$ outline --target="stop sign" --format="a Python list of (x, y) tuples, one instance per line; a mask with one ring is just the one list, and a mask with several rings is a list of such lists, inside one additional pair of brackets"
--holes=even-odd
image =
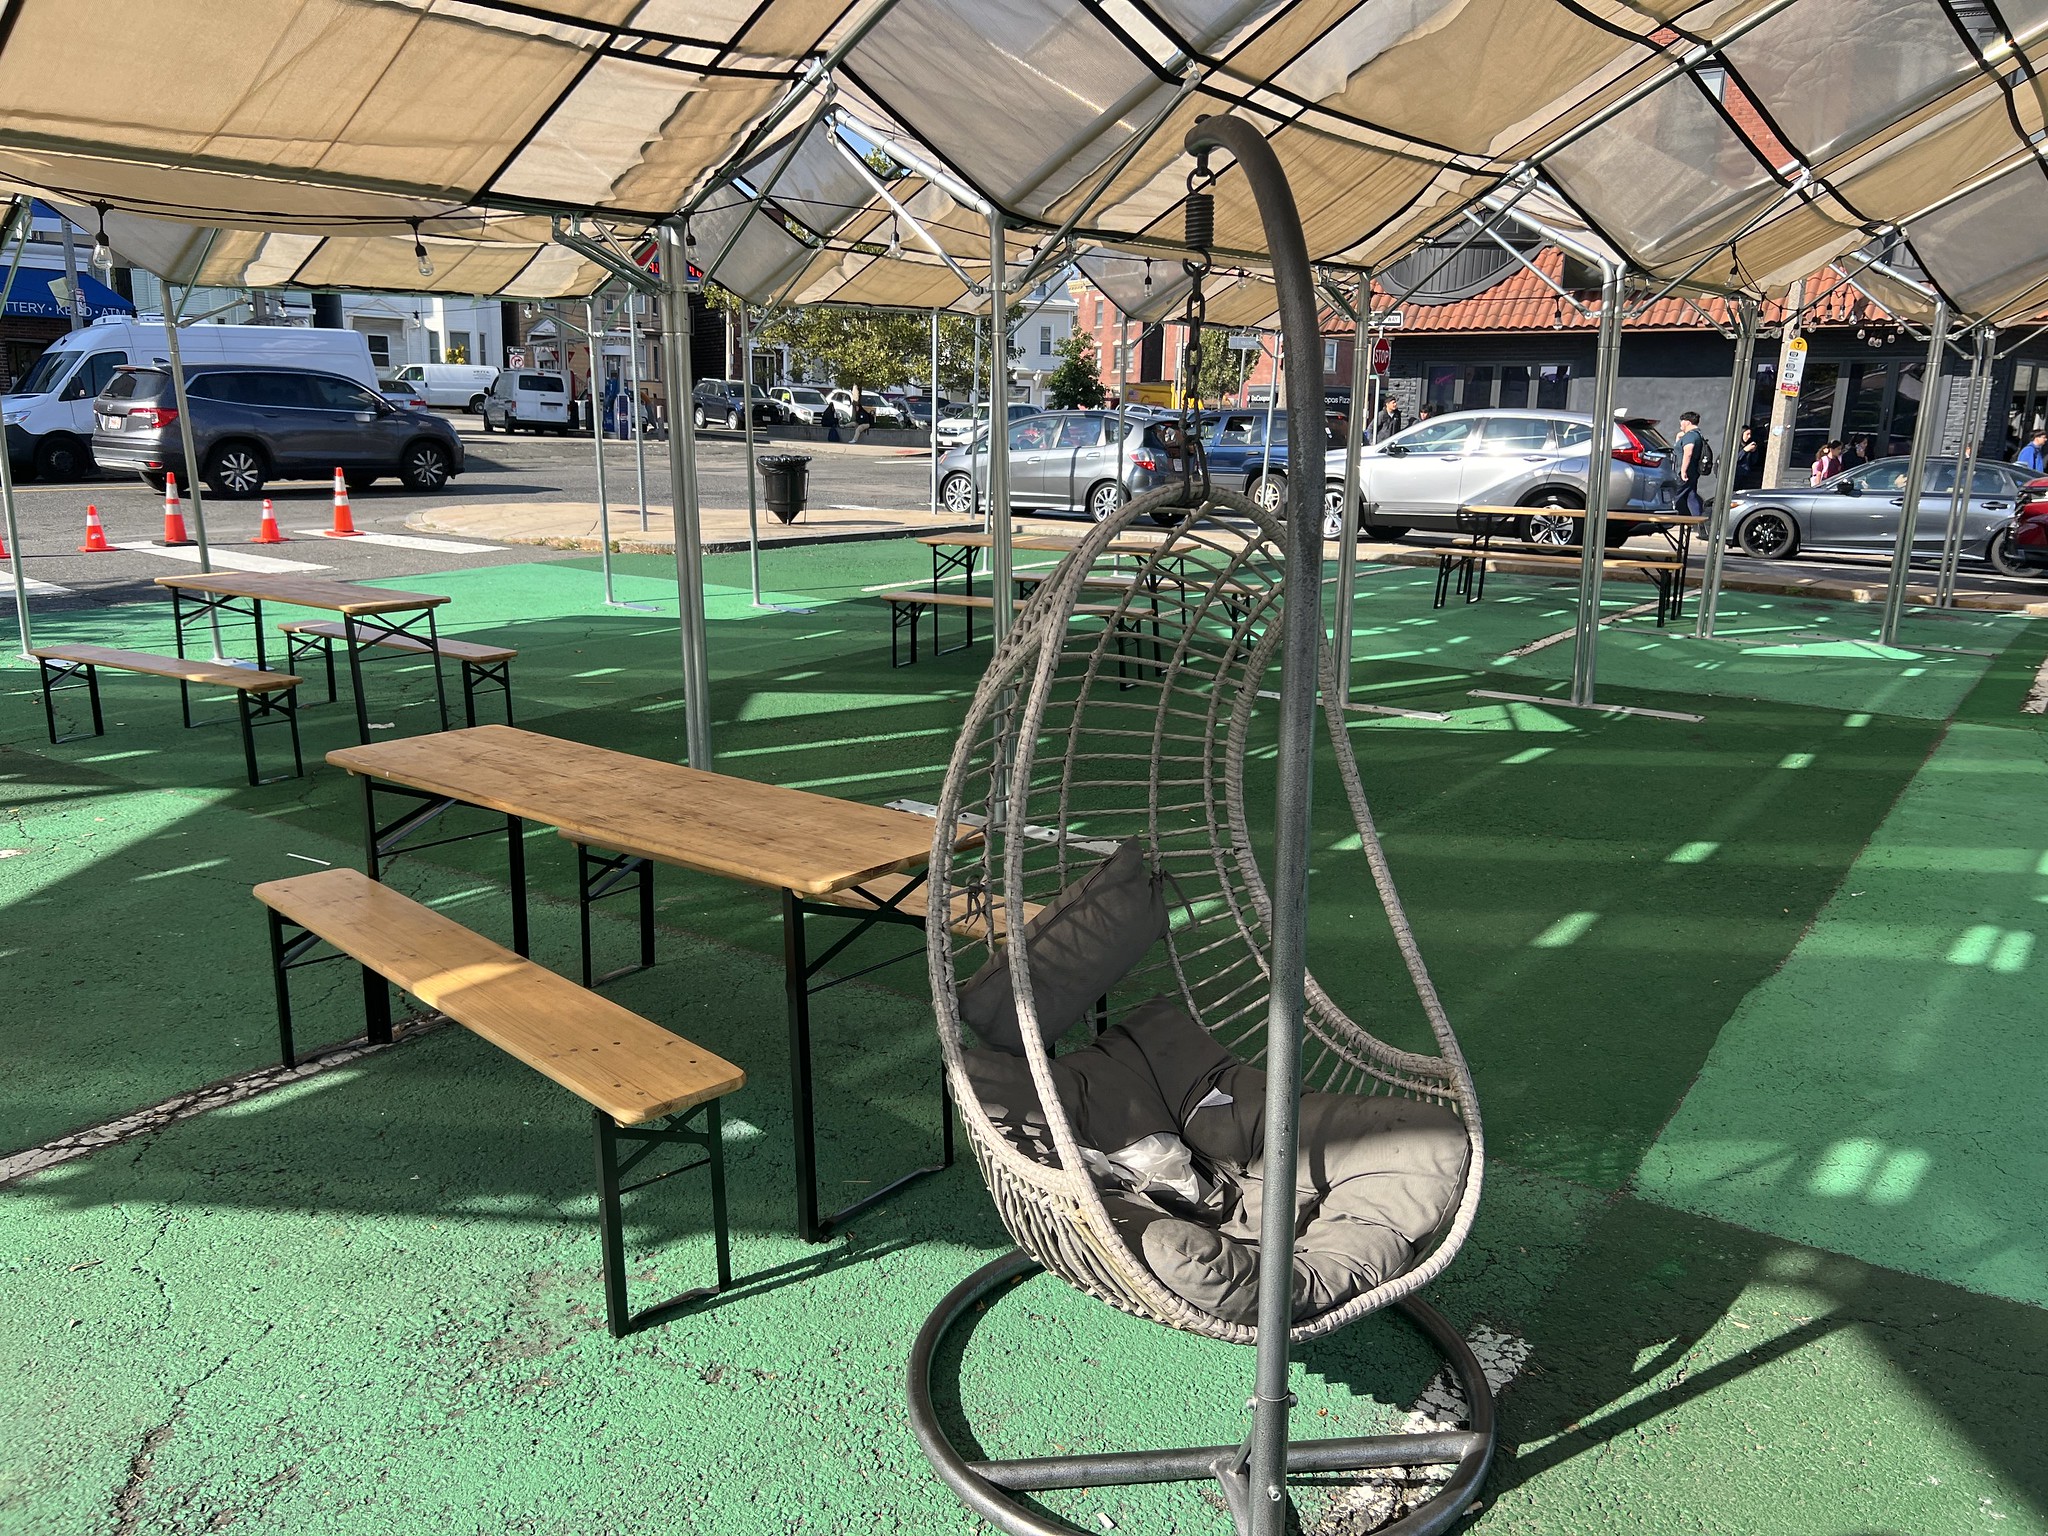
[(1375, 340), (1372, 351), (1372, 371), (1378, 374), (1385, 374), (1390, 370), (1391, 356), (1391, 341), (1383, 336)]

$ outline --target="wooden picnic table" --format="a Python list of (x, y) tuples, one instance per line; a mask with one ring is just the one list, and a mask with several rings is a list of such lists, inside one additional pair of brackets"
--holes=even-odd
[[(399, 591), (295, 574), (220, 571), (157, 577), (155, 583), (171, 592), (177, 655), (186, 656), (186, 626), (204, 623), (211, 628), (223, 614), (246, 619), (254, 626), (257, 668), (267, 668), (263, 603), (268, 602), (335, 613), (341, 618), (360, 741), (369, 741), (368, 707), (362, 683), (361, 652), (395, 637), (422, 643), (431, 648), (437, 708), (442, 730), (449, 723), (436, 624), (436, 609), (450, 600), (446, 595)], [(209, 655), (218, 639), (208, 640)]]
[[(1483, 599), (1487, 564), (1494, 559), (1520, 559), (1547, 563), (1583, 554), (1580, 545), (1561, 545), (1544, 548), (1496, 549), (1493, 541), (1498, 532), (1533, 515), (1581, 522), (1589, 515), (1585, 508), (1472, 505), (1460, 506), (1456, 518), (1465, 541), (1441, 548), (1435, 606), (1443, 607), (1450, 589), (1453, 563), (1458, 566), (1456, 589), (1470, 602)], [(1664, 510), (1609, 510), (1610, 521), (1652, 524), (1673, 548), (1669, 561), (1603, 555), (1603, 564), (1644, 571), (1654, 578), (1659, 590), (1657, 624), (1682, 611), (1691, 531), (1709, 521), (1704, 516)]]
[[(816, 984), (821, 969), (877, 922), (924, 927), (924, 875), (934, 839), (928, 817), (691, 768), (506, 726), (489, 725), (334, 750), (326, 760), (362, 779), (367, 873), (377, 878), (383, 861), (401, 852), (498, 832), (496, 828), (410, 842), (452, 807), (477, 807), (503, 816), (513, 900), (513, 948), (524, 956), (529, 940), (523, 842), (525, 822), (553, 826), (578, 849), (585, 983), (591, 984), (590, 911), (592, 903), (629, 886), (639, 891), (641, 952), (640, 967), (653, 963), (652, 866), (657, 863), (741, 881), (780, 893), (784, 930), (785, 993), (789, 1020), (799, 1234), (815, 1242), (905, 1184), (950, 1165), (953, 1155), (950, 1105), (941, 1082), (942, 1161), (912, 1171), (830, 1216), (818, 1214), (810, 997), (833, 983)], [(850, 920), (855, 926), (811, 960), (804, 920), (818, 915)], [(388, 824), (379, 823), (379, 791), (413, 801), (412, 808)], [(980, 835), (963, 827), (962, 843)]]

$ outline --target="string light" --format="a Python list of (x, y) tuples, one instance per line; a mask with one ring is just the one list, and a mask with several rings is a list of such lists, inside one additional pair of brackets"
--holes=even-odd
[(90, 266), (103, 280), (110, 279), (115, 265), (114, 253), (106, 231), (105, 222), (108, 206), (104, 201), (93, 204), (98, 215), (99, 225), (90, 259)]
[(415, 237), (414, 250), (419, 274), (423, 277), (432, 277), (435, 273), (435, 268), (422, 239), (419, 219), (409, 220)]

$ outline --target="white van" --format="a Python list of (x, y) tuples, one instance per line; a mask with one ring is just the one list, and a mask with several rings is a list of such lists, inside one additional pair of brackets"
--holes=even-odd
[(478, 411), (500, 370), (486, 365), (427, 363), (407, 365), (396, 370), (392, 376), (393, 382), (411, 385), (429, 406)]
[[(0, 405), (9, 456), (17, 474), (33, 474), (45, 480), (77, 480), (92, 472), (93, 402), (121, 365), (169, 362), (162, 320), (145, 321), (107, 316), (57, 339)], [(263, 326), (196, 324), (179, 328), (181, 361), (186, 364), (241, 362), (315, 369), (351, 378), (376, 391), (379, 383), (364, 335), (353, 330)]]
[(562, 374), (526, 369), (500, 371), (482, 400), (481, 413), (485, 432), (501, 428), (509, 434), (523, 428), (537, 433), (545, 429), (566, 435), (570, 429), (570, 407), (567, 378)]

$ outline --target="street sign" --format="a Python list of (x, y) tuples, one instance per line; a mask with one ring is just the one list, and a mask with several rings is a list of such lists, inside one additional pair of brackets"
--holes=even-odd
[(508, 349), (507, 358), (507, 367), (514, 369), (521, 369), (528, 366), (527, 353), (523, 348)]
[(1228, 349), (1245, 352), (1256, 352), (1262, 349), (1262, 338), (1255, 333), (1233, 333), (1228, 340)]
[(1381, 337), (1376, 339), (1373, 345), (1371, 362), (1373, 373), (1385, 375), (1389, 370), (1391, 362), (1391, 343), (1387, 338)]
[(1809, 348), (1806, 338), (1799, 338), (1789, 343), (1785, 349), (1781, 364), (1778, 385), (1778, 394), (1796, 398), (1800, 391)]

